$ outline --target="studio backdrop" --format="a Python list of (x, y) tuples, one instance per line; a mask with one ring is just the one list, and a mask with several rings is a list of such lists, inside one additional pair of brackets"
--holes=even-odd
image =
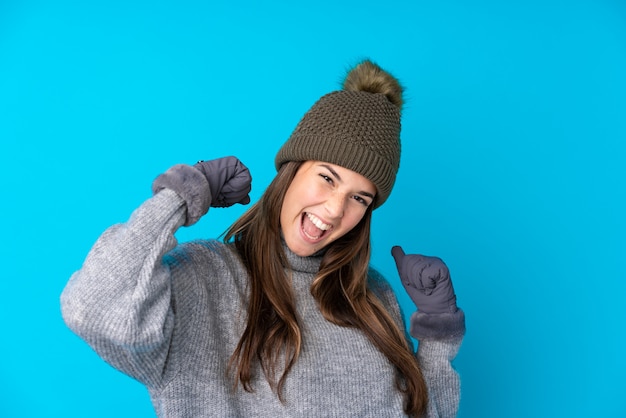
[[(274, 175), (273, 158), (304, 112), (323, 94), (338, 88), (346, 69), (367, 56), (398, 77), (406, 88), (400, 171), (391, 197), (373, 216), (373, 263), (392, 283), (407, 317), (415, 309), (399, 282), (390, 250), (397, 243), (411, 252), (442, 257), (451, 269), (459, 306), (466, 311), (467, 333), (455, 364), (463, 382), (459, 417), (626, 417), (625, 383), (626, 256), (626, 4), (620, 0), (406, 1), (227, 2), (207, 1), (69, 1), (5, 0), (0, 3), (0, 165), (2, 204), (0, 417), (154, 417), (147, 391), (137, 382), (110, 367), (66, 327), (61, 318), (59, 296), (71, 274), (80, 267), (93, 242), (110, 225), (127, 220), (134, 208), (150, 196), (151, 180), (172, 165), (235, 154), (250, 168), (253, 178), (252, 200), (257, 200)], [(213, 209), (197, 224), (176, 233), (179, 240), (218, 237), (246, 208)]]

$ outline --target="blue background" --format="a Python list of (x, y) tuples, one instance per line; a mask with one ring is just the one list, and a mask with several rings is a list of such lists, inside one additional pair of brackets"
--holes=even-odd
[[(617, 0), (403, 1), (230, 2), (171, 1), (5, 1), (0, 1), (0, 177), (2, 181), (2, 281), (0, 365), (0, 417), (149, 417), (154, 415), (145, 388), (103, 363), (61, 320), (58, 297), (71, 273), (79, 268), (90, 246), (107, 226), (124, 220), (149, 195), (152, 178), (173, 164), (236, 154), (250, 167), (254, 177), (253, 199), (257, 199), (274, 174), (273, 157), (302, 115), (321, 95), (337, 88), (346, 68), (364, 57), (371, 57), (407, 85), (401, 168), (392, 198), (374, 215), (374, 264), (393, 281), (405, 311), (412, 312), (411, 303), (397, 282), (389, 247), (399, 243), (408, 251), (441, 256), (451, 268), (460, 306), (466, 311), (468, 332), (456, 364), (463, 381), (460, 417), (626, 417), (625, 357), (626, 227), (626, 3)], [(178, 231), (179, 240), (219, 235), (245, 208), (213, 210), (195, 226)]]

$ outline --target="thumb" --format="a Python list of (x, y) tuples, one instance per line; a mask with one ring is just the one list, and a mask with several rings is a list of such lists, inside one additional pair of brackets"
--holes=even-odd
[(400, 269), (402, 261), (405, 255), (405, 253), (401, 247), (402, 246), (393, 246), (391, 250), (391, 253), (394, 258), (398, 270)]

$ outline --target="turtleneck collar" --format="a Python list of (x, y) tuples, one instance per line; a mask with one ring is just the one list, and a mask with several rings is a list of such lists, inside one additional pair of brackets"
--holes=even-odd
[(320, 251), (311, 256), (303, 257), (297, 255), (291, 251), (283, 240), (283, 247), (288, 261), (293, 271), (313, 274), (319, 271), (320, 266), (325, 250)]

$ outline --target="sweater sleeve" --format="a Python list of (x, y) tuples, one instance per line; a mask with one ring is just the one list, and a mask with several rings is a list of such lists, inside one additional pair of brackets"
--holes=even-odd
[(173, 191), (165, 189), (143, 203), (132, 215), (126, 223), (112, 226), (101, 235), (90, 251), (81, 269), (73, 274), (61, 295), (61, 308), (64, 321), (78, 335), (83, 339), (106, 361), (114, 367), (147, 385), (157, 384), (162, 375), (174, 326), (174, 316), (171, 304), (170, 268), (163, 262), (163, 255), (176, 246), (175, 231), (185, 222), (186, 208), (184, 201)]
[[(410, 334), (418, 340), (417, 358), (423, 375), (427, 385), (429, 398), (427, 418), (442, 418), (455, 417), (458, 412), (460, 397), (460, 377), (451, 364), (458, 352), (465, 332), (465, 319), (463, 311), (459, 309), (455, 314), (440, 314), (434, 315), (416, 312), (410, 317)], [(403, 315), (392, 288), (379, 273), (370, 270), (370, 285), (401, 328), (404, 329)], [(375, 286), (371, 285), (374, 278)]]
[(429, 314), (417, 311), (411, 317), (410, 334), (419, 341), (417, 356), (421, 368), (429, 389), (429, 396), (428, 417), (453, 417), (457, 416), (460, 399), (460, 379), (457, 371), (453, 368), (452, 363), (458, 352), (465, 332), (465, 314), (460, 308), (455, 313), (435, 314)]

